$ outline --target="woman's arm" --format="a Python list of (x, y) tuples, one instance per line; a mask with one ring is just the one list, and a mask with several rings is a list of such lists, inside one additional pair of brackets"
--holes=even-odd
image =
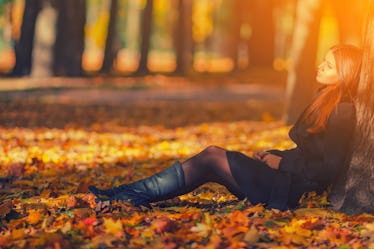
[(279, 168), (279, 164), (281, 159), (281, 157), (270, 153), (271, 152), (265, 151), (258, 151), (253, 154), (253, 158), (255, 159), (263, 162), (269, 166), (270, 168), (277, 169)]
[(305, 155), (299, 150), (290, 151), (290, 153), (285, 153), (280, 162), (279, 167), (280, 170), (296, 174), (301, 174), (312, 180), (328, 183), (335, 177), (339, 170), (343, 167), (349, 151), (350, 145), (352, 141), (352, 137), (355, 124), (355, 110), (353, 104), (344, 102), (346, 103), (340, 103), (332, 112), (328, 120), (322, 142), (323, 146), (323, 153), (320, 160), (307, 160)]

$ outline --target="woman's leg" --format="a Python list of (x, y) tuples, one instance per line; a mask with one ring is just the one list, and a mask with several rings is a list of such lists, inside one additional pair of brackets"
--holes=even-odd
[(230, 167), (225, 150), (219, 147), (215, 146), (209, 146), (198, 154), (190, 158), (181, 164), (184, 172), (185, 186), (184, 193), (188, 193), (201, 185), (208, 182), (213, 182), (218, 183), (226, 187), (232, 194), (236, 195), (240, 199), (245, 198), (234, 178), (231, 173)]
[(101, 190), (91, 186), (90, 191), (97, 195), (104, 195), (112, 199), (137, 199), (139, 203), (143, 200), (146, 202), (152, 202), (167, 199), (190, 192), (201, 185), (207, 182), (215, 182), (224, 185), (228, 190), (239, 198), (245, 198), (241, 192), (231, 173), (225, 150), (215, 146), (209, 146), (203, 151), (187, 160), (181, 164), (177, 163), (152, 176), (130, 184), (125, 184), (115, 188), (107, 190)]

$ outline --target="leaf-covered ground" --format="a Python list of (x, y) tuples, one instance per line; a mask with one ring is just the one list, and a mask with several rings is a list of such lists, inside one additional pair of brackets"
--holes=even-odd
[(211, 143), (250, 154), (255, 150), (272, 147), (285, 148), (292, 146), (287, 137), (287, 128), (273, 122), (233, 122), (231, 123), (215, 123), (171, 129), (145, 126), (134, 128), (124, 129), (120, 132), (97, 132), (78, 129), (48, 129), (4, 128), (0, 129), (2, 150), (0, 161), (2, 175), (0, 216), (1, 220), (1, 231), (0, 246), (6, 248), (32, 248), (36, 247), (65, 248), (75, 247), (88, 248), (120, 247), (127, 248), (176, 248), (180, 246), (186, 248), (365, 248), (372, 247), (374, 232), (374, 217), (369, 215), (349, 216), (322, 208), (326, 203), (325, 197), (310, 196), (302, 201), (300, 210), (281, 212), (274, 210), (265, 210), (261, 205), (251, 206), (247, 201), (238, 201), (221, 186), (212, 184), (206, 184), (190, 194), (168, 201), (155, 204), (152, 210), (134, 208), (129, 203), (117, 203), (108, 207), (105, 202), (99, 206), (95, 205), (92, 195), (87, 194), (87, 185), (93, 184), (103, 187), (108, 187), (142, 178), (155, 172), (177, 159), (183, 160)]
[[(183, 112), (177, 105), (164, 104), (159, 110), (175, 109), (175, 113), (159, 112), (152, 106), (127, 110), (107, 107), (88, 107), (84, 109), (69, 106), (7, 101), (0, 103), (2, 108), (0, 134), (0, 248), (279, 248), (374, 248), (374, 216), (367, 214), (352, 216), (330, 210), (325, 196), (308, 195), (301, 200), (299, 209), (285, 212), (266, 210), (260, 205), (253, 206), (247, 201), (239, 201), (222, 186), (215, 184), (206, 184), (186, 195), (152, 205), (154, 209), (136, 208), (128, 203), (118, 202), (111, 205), (107, 203), (95, 204), (94, 198), (87, 190), (88, 185), (93, 184), (103, 188), (137, 180), (152, 174), (177, 160), (184, 160), (212, 144), (232, 150), (238, 150), (250, 155), (257, 150), (273, 148), (285, 149), (293, 146), (287, 135), (289, 128), (276, 121), (268, 114), (255, 114), (265, 121), (237, 121), (255, 109), (242, 109), (236, 121), (219, 120), (220, 115), (234, 115), (234, 111), (228, 114), (227, 105), (210, 104), (211, 108), (199, 113), (196, 104), (184, 104)], [(116, 117), (116, 113), (122, 110), (125, 115)], [(143, 123), (138, 120), (150, 120)], [(207, 113), (213, 114), (206, 118)], [(155, 119), (160, 119), (153, 125)]]

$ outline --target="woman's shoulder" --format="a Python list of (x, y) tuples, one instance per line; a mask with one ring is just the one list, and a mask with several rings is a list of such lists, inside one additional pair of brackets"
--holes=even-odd
[(344, 101), (337, 104), (337, 105), (333, 111), (334, 112), (337, 114), (342, 115), (351, 115), (355, 113), (355, 106), (353, 102)]
[(329, 119), (329, 123), (334, 122), (332, 123), (338, 122), (350, 121), (349, 120), (355, 121), (356, 115), (356, 111), (354, 103), (350, 102), (340, 102), (331, 113)]

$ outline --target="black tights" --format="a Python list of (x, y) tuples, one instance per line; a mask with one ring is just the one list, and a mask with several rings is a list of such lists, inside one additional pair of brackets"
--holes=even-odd
[[(209, 146), (201, 152), (182, 163), (182, 167), (184, 174), (184, 180), (185, 184), (178, 189), (171, 189), (172, 194), (168, 197), (185, 194), (193, 190), (203, 184), (209, 182), (213, 182), (218, 183), (226, 187), (229, 191), (240, 199), (244, 199), (244, 195), (240, 190), (240, 188), (232, 176), (227, 157), (226, 150), (215, 146)], [(154, 177), (150, 175), (150, 177), (128, 185), (124, 184), (118, 187), (102, 190), (90, 185), (90, 191), (96, 195), (103, 195), (110, 198), (114, 197), (122, 191), (124, 190), (129, 191), (128, 186), (139, 185), (142, 192), (146, 191), (144, 187), (143, 181), (148, 181), (152, 183), (152, 181), (148, 179)], [(167, 183), (166, 186), (159, 186), (162, 188), (167, 189), (170, 187)], [(165, 184), (165, 181), (160, 181), (160, 184)], [(160, 196), (161, 199), (165, 197)]]
[(209, 146), (201, 152), (182, 163), (182, 167), (184, 172), (185, 186), (184, 193), (188, 193), (201, 185), (208, 182), (213, 182), (218, 183), (224, 186), (233, 194), (242, 200), (245, 196), (241, 193), (240, 188), (232, 176), (226, 153), (226, 150), (215, 146)]

